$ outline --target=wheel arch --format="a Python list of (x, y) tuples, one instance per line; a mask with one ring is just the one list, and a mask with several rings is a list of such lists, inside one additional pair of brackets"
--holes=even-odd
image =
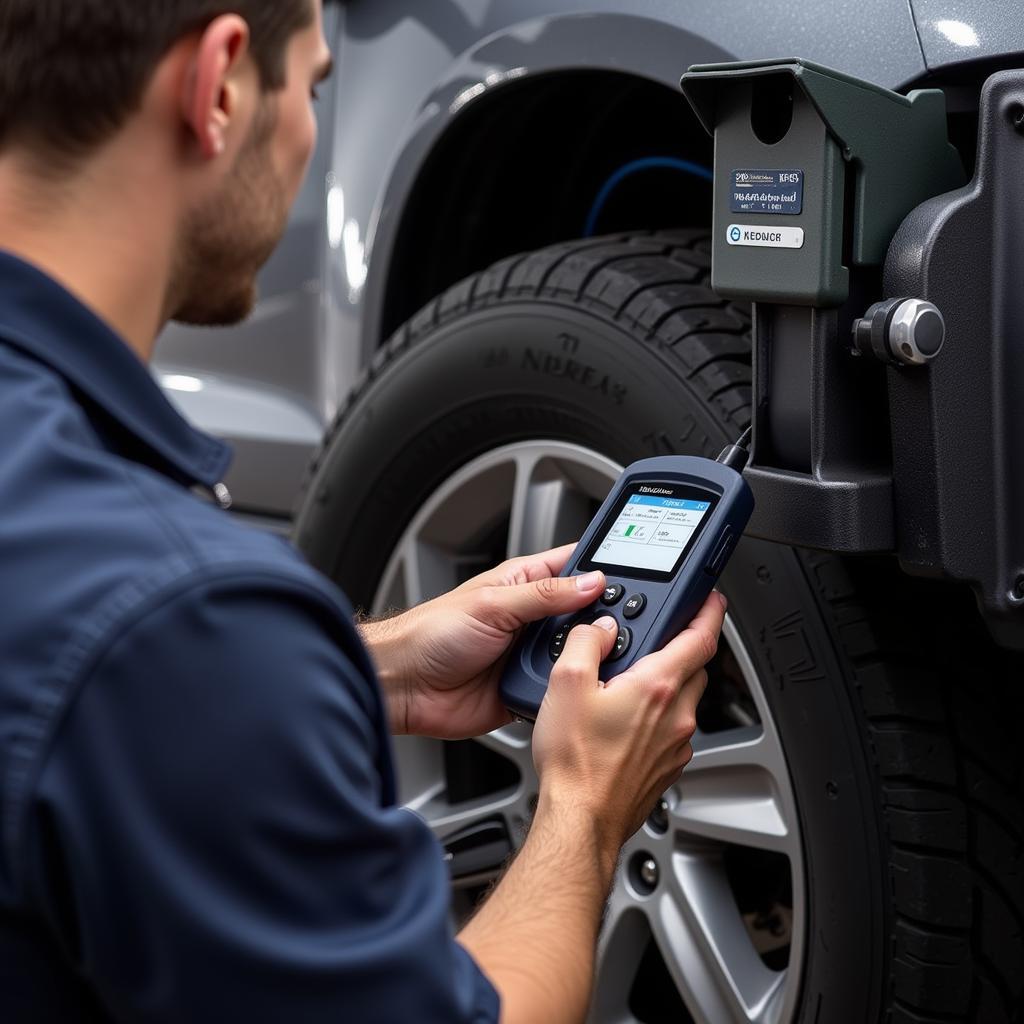
[[(705, 38), (650, 18), (621, 14), (577, 14), (539, 19), (513, 26), (478, 43), (449, 68), (421, 106), (419, 116), (385, 176), (368, 237), (368, 271), (362, 295), (362, 353), (364, 365), (393, 329), (444, 287), (502, 256), (582, 234), (587, 212), (603, 182), (622, 164), (643, 156), (669, 156), (711, 166), (712, 143), (691, 112), (677, 85), (681, 73), (692, 63), (734, 59), (734, 55)], [(663, 181), (641, 201), (632, 203), (618, 196), (601, 231), (695, 223), (682, 201), (683, 212), (664, 222), (656, 222), (650, 212), (670, 190)], [(609, 111), (620, 130), (610, 147), (600, 133)], [(507, 204), (510, 180), (518, 183), (516, 205)], [(502, 231), (482, 232), (480, 224), (504, 221)], [(563, 209), (557, 200), (568, 193), (573, 201)], [(578, 115), (581, 96), (587, 108), (584, 118)], [(467, 144), (484, 137), (488, 148)], [(446, 219), (442, 211), (457, 211), (459, 216)], [(574, 188), (579, 167), (587, 171)], [(510, 118), (520, 131), (508, 130)], [(620, 109), (608, 111), (610, 100)]]
[[(536, 75), (496, 92), (458, 121), (439, 139), (409, 195), (397, 230), (383, 297), (378, 344), (433, 297), (461, 279), (506, 256), (582, 236), (602, 186), (617, 172), (651, 158), (668, 158), (624, 178), (601, 207), (600, 232), (710, 225), (711, 185), (695, 169), (712, 167), (712, 140), (703, 132), (682, 96), (649, 79), (619, 71), (581, 69)], [(673, 168), (668, 162), (695, 168), (688, 174)]]

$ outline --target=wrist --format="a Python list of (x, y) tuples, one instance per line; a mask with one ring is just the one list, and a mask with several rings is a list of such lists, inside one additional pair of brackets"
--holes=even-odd
[(373, 661), (379, 683), (384, 696), (391, 730), (394, 735), (407, 734), (409, 714), (411, 702), (408, 657), (410, 638), (409, 622), (410, 612), (385, 618), (357, 623), (357, 630)]
[(597, 809), (590, 807), (581, 799), (578, 786), (558, 784), (543, 779), (531, 830), (551, 828), (567, 836), (574, 849), (589, 848), (593, 853), (603, 884), (609, 887), (625, 837), (621, 835), (621, 829), (614, 828)]

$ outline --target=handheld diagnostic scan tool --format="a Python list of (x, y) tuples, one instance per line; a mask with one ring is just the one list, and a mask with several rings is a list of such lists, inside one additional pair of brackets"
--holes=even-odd
[(604, 682), (627, 669), (638, 659), (661, 648), (687, 625), (703, 605), (747, 524), (754, 507), (753, 493), (740, 474), (748, 459), (749, 430), (737, 444), (726, 448), (717, 462), (697, 457), (674, 456), (645, 459), (628, 466), (580, 540), (561, 575), (570, 576), (601, 569), (606, 575), (606, 589), (595, 604), (576, 613), (544, 619), (529, 626), (512, 652), (502, 678), (501, 695), (507, 708), (522, 718), (536, 719), (552, 668), (560, 656), (572, 627), (609, 614), (620, 623), (614, 647), (602, 666), (599, 676)]

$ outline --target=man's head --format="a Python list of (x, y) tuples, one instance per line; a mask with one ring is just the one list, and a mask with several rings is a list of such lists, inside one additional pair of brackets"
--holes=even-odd
[[(70, 190), (106, 160), (119, 159), (126, 175), (146, 167), (164, 207), (175, 214), (165, 315), (195, 323), (233, 323), (248, 314), (255, 298), (255, 276), (281, 236), (316, 140), (310, 96), (331, 65), (322, 32), (321, 0), (1, 0), (0, 5), (0, 157), (16, 156), (53, 191)], [(145, 157), (160, 151), (159, 173)]]

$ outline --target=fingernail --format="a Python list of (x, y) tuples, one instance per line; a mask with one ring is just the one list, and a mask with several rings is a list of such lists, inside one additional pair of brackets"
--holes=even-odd
[(575, 577), (577, 589), (584, 592), (594, 590), (602, 585), (603, 575), (599, 570)]
[(618, 624), (614, 618), (610, 616), (602, 616), (592, 624), (609, 632), (618, 630)]
[(727, 610), (728, 606), (728, 601), (724, 594), (716, 590), (716, 593), (721, 603), (723, 611)]

